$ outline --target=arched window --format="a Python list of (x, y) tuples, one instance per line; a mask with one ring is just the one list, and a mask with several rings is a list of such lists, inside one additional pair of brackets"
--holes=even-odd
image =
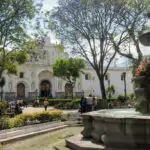
[(88, 80), (89, 79), (89, 75), (87, 74), (85, 74), (85, 80)]
[(91, 79), (91, 75), (88, 73), (86, 74), (85, 75), (85, 80), (90, 80)]
[(81, 85), (82, 84), (78, 83), (78, 89), (81, 90)]

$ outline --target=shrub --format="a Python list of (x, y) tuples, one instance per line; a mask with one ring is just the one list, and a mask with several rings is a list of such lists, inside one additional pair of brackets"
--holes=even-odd
[(18, 115), (13, 118), (7, 118), (9, 117), (5, 118), (7, 117), (0, 118), (0, 129), (3, 130), (1, 129), (6, 129), (11, 128), (18, 127), (26, 125), (28, 125), (30, 121), (30, 124), (34, 124), (36, 122), (34, 121), (39, 121), (39, 123), (48, 122), (50, 121), (61, 120), (62, 112), (59, 110), (54, 110), (52, 111), (47, 111), (41, 112), (30, 114), (22, 114)]
[(135, 94), (134, 93), (130, 93), (129, 96), (130, 101), (131, 100), (135, 100)]
[(31, 122), (35, 120), (34, 112), (33, 114), (27, 113), (23, 114), (22, 114), (15, 116), (21, 119), (22, 120), (22, 124), (25, 125), (29, 124), (29, 122)]
[(15, 118), (11, 118), (8, 120), (9, 124), (9, 128), (11, 128), (20, 127), (24, 125), (23, 120), (18, 116), (13, 117)]
[[(125, 95), (123, 94), (118, 95), (118, 98), (117, 98), (120, 102), (124, 102), (125, 100)], [(127, 95), (127, 99), (126, 100), (130, 99), (129, 98), (129, 95)]]
[(0, 108), (1, 108), (0, 112), (1, 110), (0, 115), (2, 115), (6, 112), (6, 108), (7, 106), (5, 101), (0, 100)]
[(116, 98), (111, 98), (107, 100), (109, 101), (107, 102), (111, 102), (118, 101), (118, 99)]
[(9, 118), (7, 117), (1, 117), (0, 120), (0, 130), (6, 129), (10, 128), (9, 122)]

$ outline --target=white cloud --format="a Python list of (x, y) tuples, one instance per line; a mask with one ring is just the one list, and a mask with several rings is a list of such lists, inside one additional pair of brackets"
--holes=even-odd
[(58, 6), (57, 5), (58, 0), (43, 0), (43, 9), (46, 10), (51, 10), (54, 6)]

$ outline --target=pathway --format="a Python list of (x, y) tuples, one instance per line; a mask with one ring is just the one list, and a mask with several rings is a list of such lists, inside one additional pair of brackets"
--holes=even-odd
[(78, 126), (80, 127), (70, 127), (63, 129), (48, 133), (34, 137), (18, 141), (9, 144), (3, 145), (3, 150), (35, 150), (65, 150), (69, 150), (69, 148), (66, 148), (65, 145), (65, 139), (72, 136), (80, 133), (83, 129), (83, 127)]
[[(27, 113), (40, 112), (44, 111), (44, 107), (28, 107), (23, 109), (23, 113)], [(69, 113), (69, 112), (73, 113), (77, 113), (79, 111), (77, 110), (62, 110), (63, 113)], [(56, 108), (53, 107), (48, 107), (47, 110), (52, 110)]]

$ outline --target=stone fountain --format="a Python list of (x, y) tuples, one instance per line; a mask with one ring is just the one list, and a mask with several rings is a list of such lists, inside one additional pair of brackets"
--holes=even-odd
[[(66, 140), (66, 145), (75, 150), (149, 150), (150, 148), (150, 65), (148, 65), (147, 68), (147, 72), (141, 76), (134, 78), (135, 83), (136, 87), (135, 91), (137, 102), (136, 108), (134, 109), (117, 109), (103, 110), (91, 112), (82, 115), (83, 117), (83, 123), (84, 129), (81, 134)], [(146, 33), (146, 34), (141, 36), (140, 39), (145, 45), (150, 43), (150, 38), (147, 37), (150, 35), (150, 33)], [(143, 41), (146, 39), (146, 42)]]

